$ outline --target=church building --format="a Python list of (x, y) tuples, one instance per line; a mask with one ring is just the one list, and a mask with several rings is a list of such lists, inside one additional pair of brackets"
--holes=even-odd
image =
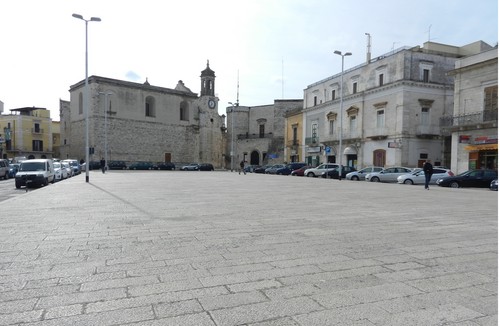
[[(120, 160), (128, 163), (140, 161), (159, 162), (172, 162), (178, 165), (189, 163), (211, 163), (216, 168), (224, 167), (225, 130), (224, 117), (218, 114), (218, 99), (215, 93), (215, 74), (207, 62), (206, 68), (201, 72), (201, 89), (199, 95), (193, 92), (180, 80), (174, 89), (151, 85), (147, 80), (144, 84), (96, 76), (88, 77), (89, 91), (89, 114), (88, 118), (90, 161), (98, 161), (105, 156), (109, 161)], [(70, 102), (61, 100), (60, 105), (61, 129), (61, 158), (85, 159), (86, 122), (85, 107), (85, 79), (70, 87)]]

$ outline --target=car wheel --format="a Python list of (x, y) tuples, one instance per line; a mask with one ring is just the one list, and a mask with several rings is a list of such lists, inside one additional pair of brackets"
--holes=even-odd
[(20, 183), (17, 182), (15, 183), (16, 189), (20, 189), (21, 187)]
[(44, 186), (47, 186), (49, 183), (48, 178), (45, 178), (44, 182)]
[(373, 179), (372, 177), (370, 181), (373, 182), (380, 182), (380, 179), (377, 177), (373, 177)]
[(309, 172), (307, 175), (307, 177), (314, 177), (315, 176), (313, 172)]
[(358, 181), (359, 181), (359, 177), (357, 176), (353, 176), (351, 179), (351, 180)]
[(413, 185), (413, 181), (410, 179), (406, 179), (404, 182), (404, 184), (411, 185)]
[(458, 182), (452, 182), (450, 185), (451, 188), (459, 188), (460, 186)]

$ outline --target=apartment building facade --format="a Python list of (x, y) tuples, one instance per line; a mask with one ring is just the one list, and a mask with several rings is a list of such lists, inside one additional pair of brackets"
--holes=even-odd
[(299, 110), (303, 107), (303, 99), (283, 99), (281, 100), (275, 100), (272, 105), (250, 106), (245, 106), (235, 105), (226, 108), (228, 129), (227, 127), (227, 143), (226, 148), (227, 158), (231, 159), (231, 152), (233, 155), (233, 167), (228, 160), (228, 168), (235, 168), (243, 160), (252, 165), (276, 164), (288, 162), (289, 158), (285, 156), (285, 117), (288, 112)]
[[(442, 134), (440, 127), (440, 118), (449, 115), (453, 112), (454, 95), (453, 88), (453, 77), (448, 75), (458, 58), (478, 53), (492, 47), (482, 42), (478, 42), (460, 47), (427, 42), (421, 47), (404, 47), (375, 58), (367, 58), (367, 62), (308, 86), (304, 91), (304, 147), (303, 152), (306, 162), (312, 165), (316, 165), (322, 162), (338, 162), (341, 154), (343, 164), (359, 169), (369, 165), (421, 167), (428, 158), (435, 165), (449, 165), (451, 160), (450, 138)], [(342, 149), (338, 147), (342, 138)], [(342, 102), (340, 92), (343, 87)]]
[(59, 153), (55, 151), (58, 150), (58, 125), (54, 123), (50, 117), (50, 111), (44, 108), (34, 107), (24, 107), (10, 110), (11, 114), (4, 114), (0, 115), (0, 138), (2, 138), (1, 144), (1, 158), (8, 159), (12, 159), (16, 157), (25, 157), (30, 159), (41, 158), (55, 158)]
[(441, 125), (444, 133), (451, 136), (451, 169), (459, 173), (472, 169), (498, 169), (498, 47), (457, 60), (455, 64), (455, 69), (449, 73), (454, 79), (454, 107), (453, 114), (442, 118)]

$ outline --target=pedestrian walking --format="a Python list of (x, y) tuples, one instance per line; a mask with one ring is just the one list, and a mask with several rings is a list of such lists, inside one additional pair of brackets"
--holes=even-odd
[(239, 173), (240, 175), (242, 171), (246, 176), (245, 166), (245, 162), (243, 159), (240, 163), (240, 168)]
[(104, 158), (101, 158), (100, 162), (100, 166), (103, 174), (105, 173), (106, 167), (106, 162)]
[(425, 189), (429, 190), (429, 185), (431, 177), (433, 173), (433, 166), (430, 162), (430, 160), (427, 160), (424, 165), (423, 168), (424, 173), (425, 177)]

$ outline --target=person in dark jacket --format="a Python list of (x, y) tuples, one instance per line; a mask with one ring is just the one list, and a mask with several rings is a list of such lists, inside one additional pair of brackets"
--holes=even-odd
[(430, 160), (427, 160), (423, 167), (423, 169), (425, 177), (425, 189), (429, 190), (429, 185), (431, 177), (433, 173), (433, 166), (430, 162)]
[(103, 157), (100, 161), (100, 166), (103, 174), (105, 173), (106, 167), (106, 162), (104, 158)]

